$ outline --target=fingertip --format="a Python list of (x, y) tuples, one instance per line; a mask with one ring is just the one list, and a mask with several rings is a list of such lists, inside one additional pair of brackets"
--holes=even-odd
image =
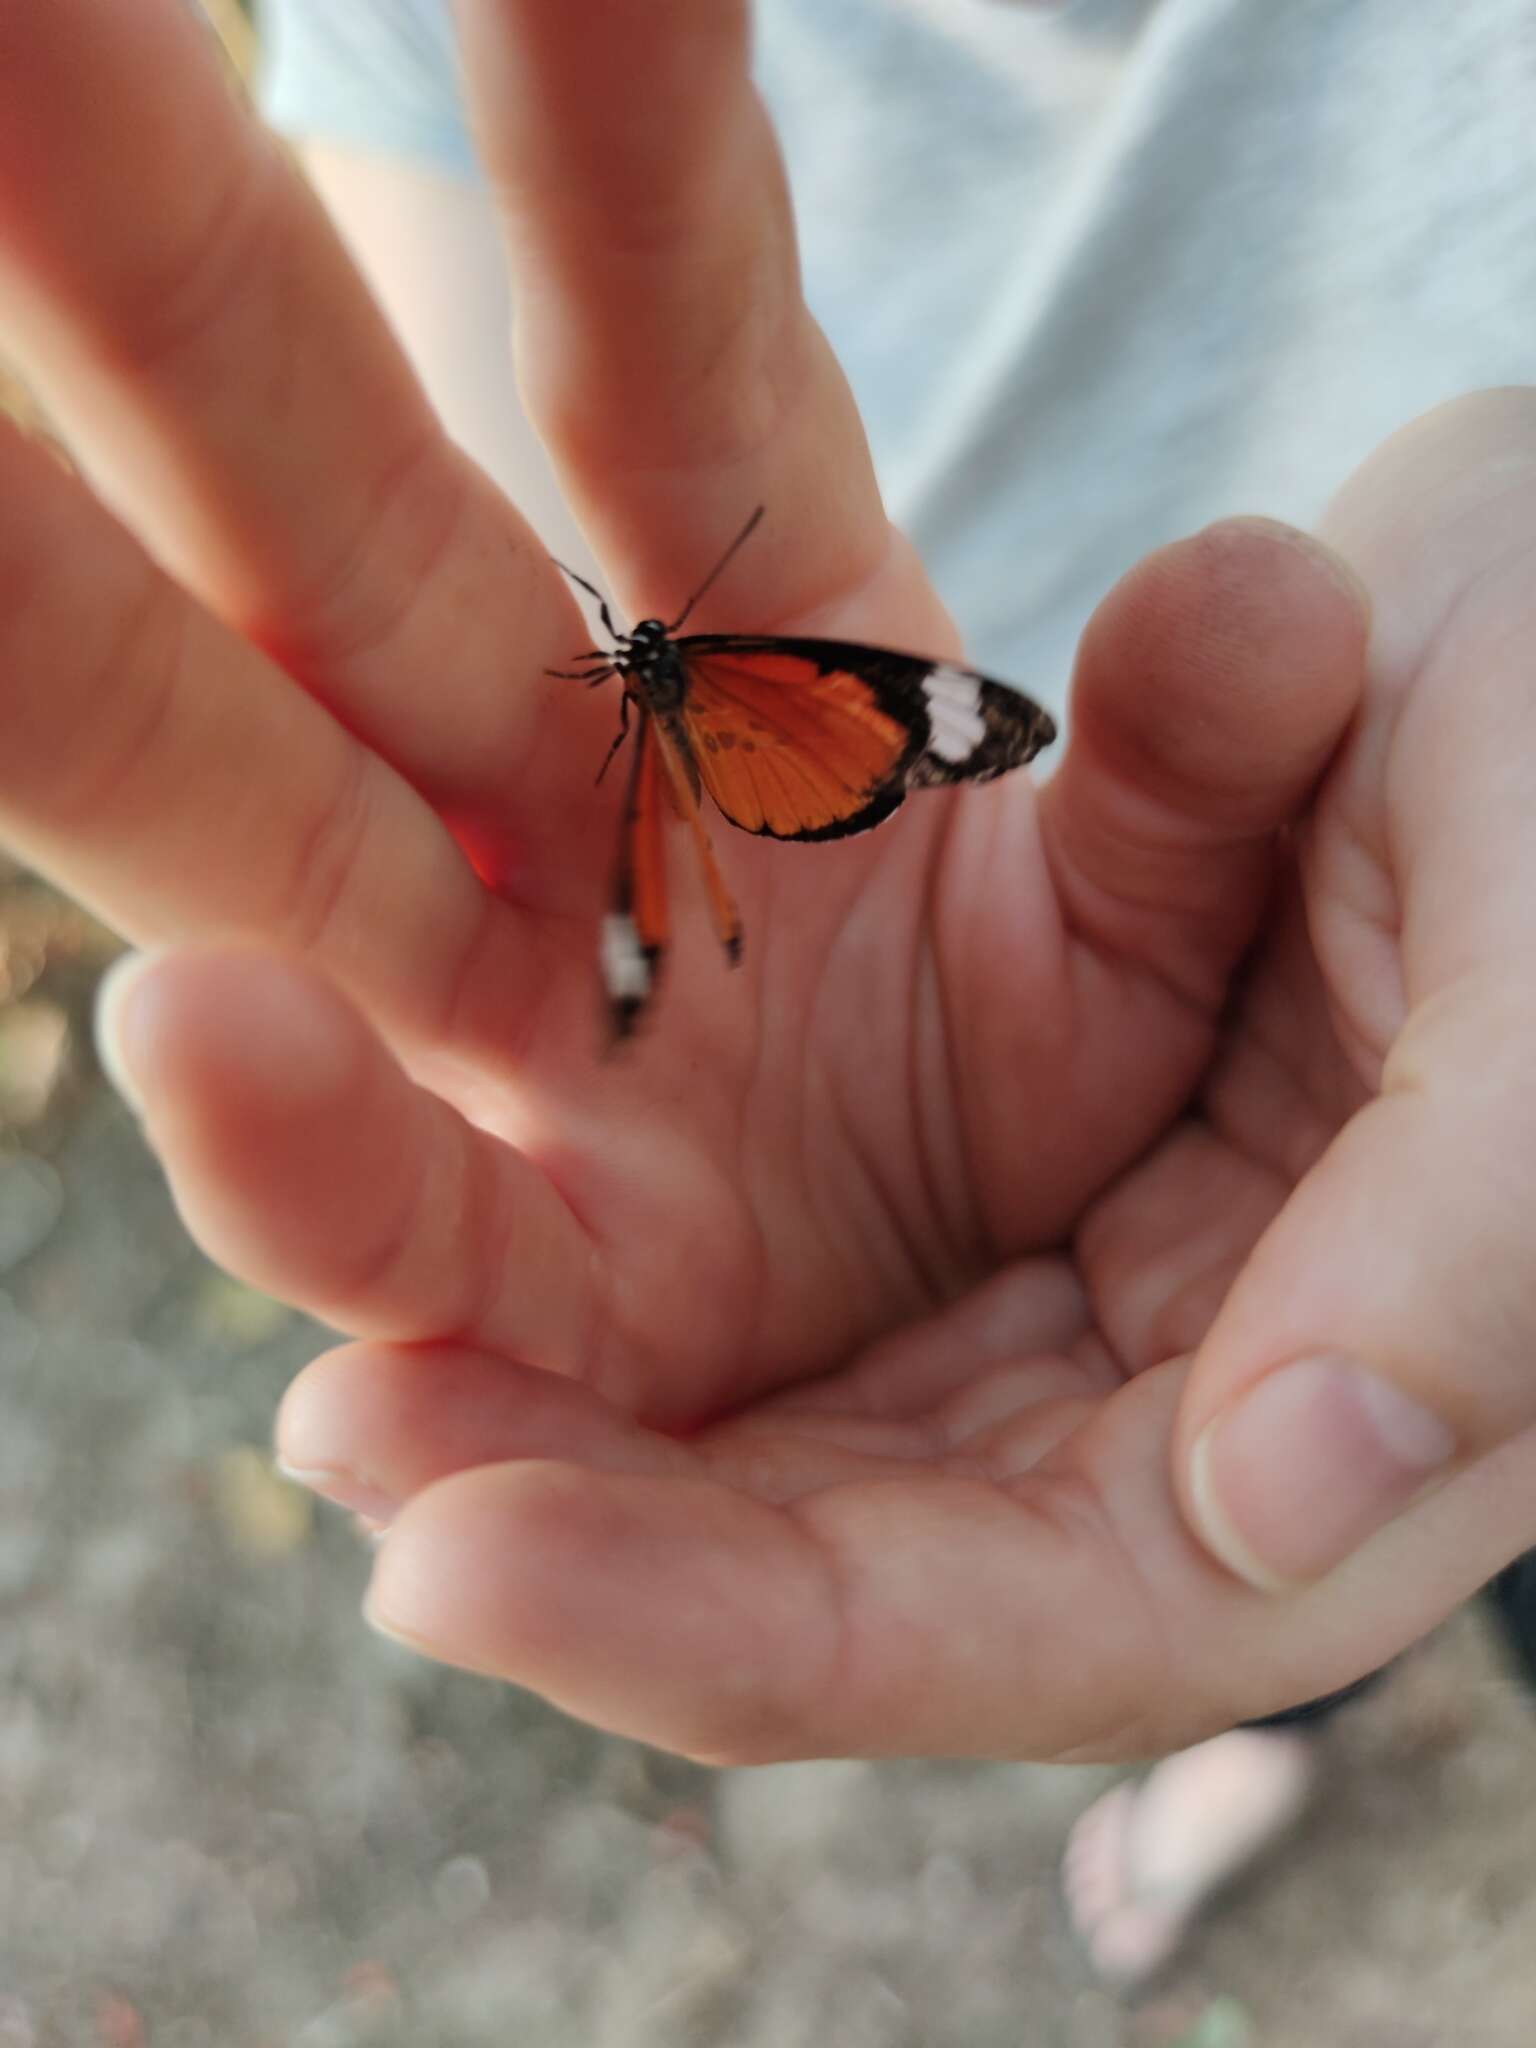
[(404, 1492), (389, 1452), (391, 1444), (403, 1433), (388, 1369), (391, 1347), (360, 1343), (338, 1347), (312, 1361), (284, 1391), (273, 1426), (274, 1460), (281, 1473), (322, 1497), (381, 1527), (392, 1521)]
[(1189, 1516), (1193, 1529), (1208, 1552), (1236, 1578), (1264, 1594), (1280, 1596), (1295, 1590), (1294, 1584), (1277, 1573), (1260, 1559), (1235, 1525), (1212, 1478), (1211, 1456), (1217, 1424), (1212, 1422), (1200, 1433), (1189, 1454), (1187, 1468)]
[(1277, 833), (1299, 816), (1348, 729), (1365, 691), (1369, 612), (1349, 567), (1313, 538), (1269, 520), (1227, 519), (1144, 557), (1103, 600), (1083, 636), (1073, 685), (1071, 739), (1062, 764), (1043, 795), (1041, 817), (1077, 931), (1103, 952), (1130, 963), (1151, 962), (1203, 1004), (1223, 995), (1232, 959), (1248, 945), (1269, 889)]
[(133, 1046), (127, 1028), (128, 1013), (135, 992), (167, 949), (146, 949), (126, 952), (112, 963), (98, 985), (94, 1011), (94, 1033), (98, 1058), (104, 1074), (130, 1109), (137, 1115), (142, 1115), (143, 1106), (134, 1072)]
[(359, 1026), (340, 998), (312, 970), (249, 946), (217, 946), (153, 949), (124, 956), (103, 979), (96, 1004), (97, 1042), (104, 1070), (137, 1114), (154, 1113), (184, 1098), (214, 1098), (232, 1089), (244, 1097), (258, 1095), (269, 1109), (296, 1112), (334, 1094), (354, 1067)]
[(456, 1473), (505, 1463), (567, 1460), (602, 1470), (657, 1475), (694, 1473), (697, 1462), (683, 1446), (645, 1430), (578, 1381), (467, 1345), (450, 1343), (399, 1344), (368, 1339), (338, 1347), (311, 1362), (287, 1389), (273, 1432), (278, 1460), (317, 1491), (354, 1506), (353, 1489), (342, 1492), (326, 1475), (349, 1474), (361, 1490), (399, 1502)]
[(1219, 799), (1236, 824), (1266, 824), (1293, 801), (1298, 783), (1312, 779), (1338, 740), (1363, 688), (1370, 610), (1365, 590), (1346, 562), (1314, 537), (1268, 518), (1227, 518), (1145, 556), (1104, 599), (1084, 634), (1073, 691), (1074, 729), (1090, 747), (1156, 796), (1201, 792), (1207, 806)]
[(1346, 559), (1319, 536), (1285, 522), (1260, 515), (1236, 515), (1208, 525), (1202, 532), (1221, 541), (1228, 539), (1240, 544), (1251, 538), (1289, 551), (1308, 571), (1317, 570), (1345, 597), (1360, 625), (1368, 629), (1373, 607), (1372, 596), (1362, 577)]
[(580, 1629), (580, 1610), (586, 1603), (565, 1598), (560, 1553), (577, 1543), (590, 1557), (594, 1538), (590, 1525), (600, 1492), (576, 1467), (530, 1461), (475, 1468), (445, 1477), (411, 1498), (380, 1544), (362, 1611), (373, 1629), (447, 1664), (550, 1690), (552, 1673), (567, 1660), (566, 1629)]
[[(359, 1270), (380, 1294), (410, 1262), (387, 1256), (428, 1165), (408, 1083), (362, 1017), (319, 975), (304, 964), (240, 944), (215, 943), (169, 950), (129, 961), (104, 994), (99, 1028), (105, 1062), (141, 1118), (186, 1226), (207, 1253), (251, 1285), (344, 1322)], [(410, 1275), (426, 1293), (428, 1253), (424, 1245)]]
[(1209, 1551), (1234, 1574), (1263, 1593), (1282, 1594), (1315, 1582), (1337, 1567), (1448, 1472), (1458, 1448), (1455, 1433), (1441, 1416), (1383, 1376), (1346, 1357), (1322, 1354), (1272, 1370), (1219, 1412), (1199, 1434), (1188, 1457), (1188, 1501), (1195, 1530)]
[(389, 1525), (399, 1506), (388, 1493), (376, 1488), (343, 1467), (296, 1465), (280, 1456), (274, 1460), (275, 1468), (283, 1478), (353, 1514), (372, 1536), (379, 1537)]
[(408, 1504), (381, 1543), (364, 1608), (370, 1626), (441, 1661), (527, 1686), (570, 1713), (619, 1733), (709, 1761), (763, 1761), (797, 1752), (808, 1679), (826, 1664), (825, 1629), (800, 1537), (777, 1511), (708, 1479), (615, 1474), (552, 1461), (532, 1460), (467, 1471), (427, 1489)]

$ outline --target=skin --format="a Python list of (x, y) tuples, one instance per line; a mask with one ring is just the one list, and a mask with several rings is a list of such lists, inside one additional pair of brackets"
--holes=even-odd
[[(13, 433), (0, 442), (0, 832), (151, 952), (107, 993), (103, 1042), (197, 1238), (232, 1270), (354, 1335), (299, 1379), (278, 1424), (282, 1457), (333, 1496), (389, 1522), (369, 1600), (374, 1621), (437, 1656), (510, 1678), (603, 1725), (714, 1761), (849, 1752), (1112, 1758), (1163, 1750), (1342, 1684), (1407, 1645), (1533, 1537), (1536, 1292), (1526, 1246), (1536, 1123), (1526, 1048), (1536, 896), (1535, 398), (1474, 395), (1392, 440), (1342, 492), (1319, 542), (1261, 521), (1229, 522), (1150, 556), (1103, 602), (1082, 644), (1068, 753), (1051, 782), (922, 795), (872, 836), (807, 850), (716, 834), (747, 925), (747, 963), (728, 977), (680, 862), (676, 948), (652, 1032), (624, 1058), (601, 1062), (593, 957), (623, 776), (592, 790), (615, 705), (543, 675), (589, 639), (566, 587), (519, 514), (444, 437), (313, 199), (227, 95), (178, 0), (0, 0), (0, 320), (100, 494)], [(700, 608), (699, 629), (820, 631), (951, 654), (956, 634), (880, 505), (852, 401), (801, 300), (773, 138), (745, 78), (745, 12), (727, 0), (616, 0), (592, 37), (589, 7), (465, 0), (483, 152), (507, 211), (521, 389), (621, 607), (670, 616), (756, 502), (774, 515)]]

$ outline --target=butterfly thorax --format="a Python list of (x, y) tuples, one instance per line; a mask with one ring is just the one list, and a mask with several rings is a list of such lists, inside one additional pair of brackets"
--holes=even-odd
[(664, 717), (680, 710), (687, 693), (686, 671), (676, 645), (662, 621), (653, 619), (641, 621), (630, 634), (624, 635), (615, 651), (615, 668), (653, 714)]

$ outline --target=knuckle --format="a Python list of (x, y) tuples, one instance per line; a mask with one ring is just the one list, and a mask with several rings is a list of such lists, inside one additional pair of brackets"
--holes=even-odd
[(359, 862), (370, 835), (375, 803), (374, 760), (362, 747), (348, 747), (342, 751), (338, 780), (330, 802), (321, 807), (308, 830), (299, 832), (293, 841), (278, 890), (288, 942), (301, 952), (318, 956), (344, 944)]
[(434, 424), (411, 432), (359, 499), (329, 560), (298, 590), (284, 592), (281, 618), (257, 627), (258, 638), (291, 669), (336, 671), (368, 661), (395, 640), (420, 609), (423, 590), (438, 578), (464, 530), (470, 508), (471, 490)]
[(260, 294), (269, 292), (283, 261), (280, 160), (272, 150), (242, 160), (241, 170), (212, 194), (158, 260), (136, 264), (123, 290), (107, 342), (117, 369), (147, 380), (156, 379), (216, 342), (220, 329)]
[(150, 573), (136, 599), (124, 605), (108, 629), (104, 651), (84, 671), (73, 690), (75, 717), (68, 719), (70, 745), (59, 750), (50, 773), (48, 804), (55, 826), (79, 821), (96, 825), (116, 817), (143, 818), (143, 791), (163, 788), (166, 755), (175, 742), (176, 710), (185, 674), (190, 613), (177, 591)]

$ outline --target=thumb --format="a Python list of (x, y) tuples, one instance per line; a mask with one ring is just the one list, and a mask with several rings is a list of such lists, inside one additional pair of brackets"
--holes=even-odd
[(1501, 1485), (1494, 1450), (1536, 1445), (1536, 1266), (1530, 1249), (1536, 1198), (1536, 1100), (1530, 1051), (1536, 1004), (1536, 817), (1531, 775), (1536, 709), (1528, 656), (1536, 616), (1536, 393), (1487, 393), (1442, 409), (1385, 444), (1338, 501), (1329, 523), (1369, 576), (1377, 607), (1371, 683), (1356, 740), (1320, 807), (1304, 869), (1310, 927), (1334, 1012), (1381, 1061), (1377, 1090), (1303, 1177), (1248, 1261), (1199, 1350), (1180, 1412), (1178, 1467), (1185, 1511), (1209, 1548), (1242, 1577), (1268, 1590), (1321, 1579), (1442, 1481), (1454, 1481), (1416, 1527), (1435, 1526), (1437, 1566), (1468, 1592), (1533, 1539), (1531, 1497)]
[[(1268, 1592), (1319, 1580), (1442, 1479), (1536, 1424), (1536, 1266), (1530, 1256), (1530, 1219), (1536, 1196), (1536, 1097), (1528, 1084), (1529, 1040), (1536, 984), (1471, 976), (1415, 1012), (1392, 1048), (1378, 1097), (1354, 1117), (1303, 1181), (1254, 1251), (1197, 1356), (1180, 1419), (1184, 1509), (1208, 1548), (1237, 1575)], [(1516, 1529), (1468, 1574), (1467, 1591), (1530, 1538)]]
[(1222, 1002), (1233, 963), (1250, 941), (1271, 882), (1276, 837), (1311, 791), (1357, 707), (1363, 684), (1369, 605), (1351, 571), (1319, 541), (1266, 519), (1232, 519), (1153, 553), (1128, 573), (1102, 603), (1084, 634), (1073, 686), (1070, 745), (1063, 765), (1042, 794), (1042, 827), (1061, 898), (1074, 930), (1101, 954), (1150, 971), (1205, 1009)]

